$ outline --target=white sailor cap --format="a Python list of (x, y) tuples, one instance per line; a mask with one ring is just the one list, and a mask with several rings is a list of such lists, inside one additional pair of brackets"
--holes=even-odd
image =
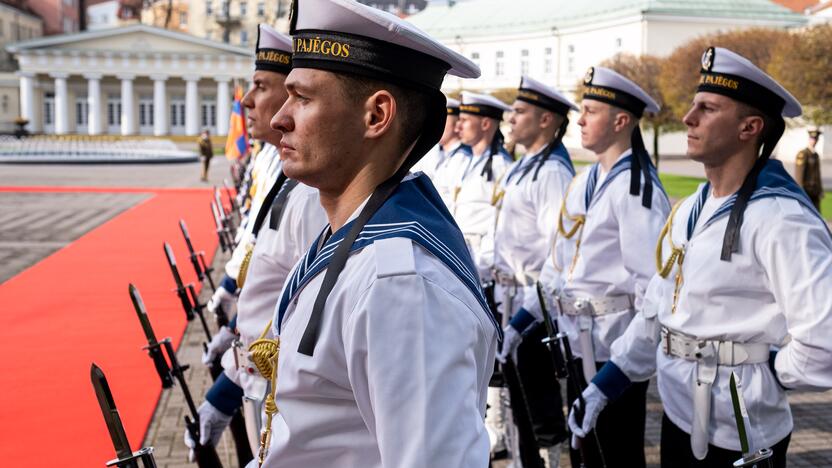
[(701, 74), (697, 92), (709, 92), (721, 94), (747, 104), (758, 109), (768, 115), (780, 117), (796, 117), (802, 114), (802, 109), (800, 104), (789, 92), (773, 79), (747, 59), (732, 51), (721, 47), (710, 47), (703, 54), (701, 62)]
[(585, 91), (582, 98), (596, 100), (619, 107), (632, 113), (640, 118), (644, 112), (657, 113), (661, 109), (657, 102), (640, 87), (631, 80), (608, 68), (602, 67), (590, 67), (584, 78)]
[(462, 102), (460, 106), (460, 112), (492, 118), (498, 120), (502, 120), (504, 112), (513, 110), (510, 107), (498, 99), (488, 94), (480, 94), (462, 91)]
[(256, 45), (255, 70), (261, 70), (272, 71), (287, 74), (291, 71), (291, 63), (292, 41), (289, 36), (279, 33), (271, 27), (265, 24), (258, 24), (258, 36)]
[(570, 110), (578, 110), (580, 109), (561, 93), (557, 90), (529, 77), (524, 75), (521, 79), (521, 82), (518, 91), (517, 100), (523, 101), (562, 115), (567, 115)]
[(290, 28), (293, 39), (293, 67), (322, 69), (330, 71), (352, 73), (397, 84), (439, 90), (446, 73), (465, 78), (475, 78), (480, 76), (480, 68), (466, 58), (438, 42), (408, 22), (396, 16), (351, 0), (294, 0)]
[(460, 101), (452, 98), (446, 98), (446, 107), (448, 115), (458, 115), (459, 113)]

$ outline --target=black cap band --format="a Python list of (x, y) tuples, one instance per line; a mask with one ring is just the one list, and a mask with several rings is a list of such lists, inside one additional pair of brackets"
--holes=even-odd
[(346, 33), (315, 30), (302, 30), (296, 32), (293, 38), (293, 68), (306, 68), (321, 69), (334, 72), (351, 73), (396, 84), (439, 90), (445, 75), (450, 68), (449, 64), (418, 51), (375, 39)]
[(447, 115), (457, 116), (460, 114), (460, 110), (459, 107), (446, 107)]
[(620, 90), (603, 86), (594, 85), (590, 83), (585, 86), (584, 93), (582, 98), (600, 101), (623, 109), (632, 113), (638, 118), (642, 117), (646, 104), (635, 96)]
[(774, 117), (781, 117), (785, 104), (784, 99), (767, 88), (745, 78), (735, 75), (723, 73), (709, 72), (703, 70), (700, 76), (697, 92), (707, 92), (720, 94), (744, 103), (758, 109), (767, 115)]
[(255, 59), (255, 70), (262, 70), (288, 74), (292, 68), (292, 55), (287, 52), (275, 49), (258, 48)]
[(477, 104), (462, 104), (459, 108), (460, 113), (465, 113), (494, 119), (500, 121), (503, 117), (503, 109), (487, 105)]
[(564, 103), (536, 91), (524, 88), (520, 88), (518, 91), (517, 100), (523, 101), (542, 108), (546, 110), (554, 112), (564, 116), (568, 114), (570, 106)]

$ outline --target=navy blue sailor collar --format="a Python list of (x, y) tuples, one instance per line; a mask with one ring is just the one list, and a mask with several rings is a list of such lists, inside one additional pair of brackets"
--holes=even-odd
[[(420, 245), (445, 264), (473, 294), (497, 330), (498, 337), (502, 339), (499, 326), (489, 309), (479, 282), (479, 277), (460, 231), (444, 203), (426, 175), (420, 173), (408, 175), (389, 198), (369, 220), (349, 250), (351, 255), (378, 240), (389, 238), (407, 238)], [(277, 307), (276, 327), (279, 332), (287, 307), (306, 285), (316, 276), (327, 268), (336, 249), (354, 223), (354, 218), (327, 238), (330, 227), (325, 228), (293, 271), (285, 286)]]
[[(505, 180), (505, 185), (509, 184), (515, 176), (519, 176), (515, 183), (518, 184), (527, 176), (530, 170), (540, 159), (544, 157), (544, 152), (548, 146), (547, 144), (538, 152), (533, 155), (524, 156), (521, 160), (517, 162), (508, 175)], [(576, 173), (568, 151), (561, 141), (557, 146), (553, 147), (549, 152), (548, 157), (546, 162), (552, 161), (561, 164), (573, 177)]]
[[(631, 168), (633, 158), (632, 149), (627, 149), (619, 158), (612, 167), (604, 179), (600, 186), (596, 186), (601, 172), (601, 166), (600, 162), (595, 162), (589, 170), (585, 190), (585, 209), (588, 211), (592, 204), (601, 198), (602, 194), (615, 178)], [(658, 174), (654, 165), (650, 164), (648, 168), (654, 186), (659, 188), (666, 198), (666, 193), (659, 179)]]

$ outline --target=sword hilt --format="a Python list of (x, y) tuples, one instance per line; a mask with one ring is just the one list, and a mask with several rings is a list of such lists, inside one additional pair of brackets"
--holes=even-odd
[[(163, 390), (173, 386), (173, 380), (170, 367), (165, 359), (164, 354), (161, 348), (163, 346), (162, 342), (157, 342), (157, 343), (143, 347), (143, 349), (147, 350), (148, 354), (152, 360), (155, 368), (160, 379)], [(166, 338), (163, 342), (170, 339)]]
[(134, 452), (130, 456), (111, 460), (106, 463), (107, 467), (115, 466), (119, 468), (139, 468), (137, 461), (141, 461), (144, 468), (156, 468), (156, 464), (153, 455), (154, 447), (146, 447)]
[(769, 468), (772, 466), (771, 462), (771, 458), (773, 455), (773, 451), (769, 448), (764, 448), (750, 454), (746, 454), (741, 458), (733, 463), (733, 468), (741, 468), (745, 467), (752, 468)]

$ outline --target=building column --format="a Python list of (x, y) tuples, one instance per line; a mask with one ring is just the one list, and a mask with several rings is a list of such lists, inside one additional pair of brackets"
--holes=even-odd
[(85, 74), (84, 76), (88, 81), (88, 94), (87, 98), (88, 110), (88, 135), (98, 135), (103, 133), (103, 129), (101, 93), (100, 81), (103, 76), (100, 74)]
[(186, 82), (185, 116), (185, 135), (195, 136), (199, 134), (199, 123), (198, 119), (199, 115), (198, 96), (198, 88), (197, 84), (200, 76), (194, 76), (193, 75), (183, 77)]
[(165, 75), (152, 75), (151, 78), (154, 83), (154, 131), (154, 135), (159, 136), (168, 135), (170, 132), (167, 120), (168, 113), (167, 110), (166, 87), (165, 81), (169, 78)]
[(37, 132), (41, 130), (41, 124), (37, 119), (39, 114), (36, 109), (35, 92), (35, 74), (28, 72), (18, 72), (20, 83), (20, 116), (28, 121), (26, 128), (31, 132)]
[(217, 108), (216, 106), (217, 120), (216, 131), (218, 135), (227, 135), (229, 128), (231, 99), (229, 93), (229, 85), (230, 77), (216, 77), (217, 85)]
[(136, 134), (135, 119), (135, 98), (133, 88), (133, 82), (136, 75), (119, 75), (118, 77), (121, 81), (121, 135), (128, 135)]
[(69, 127), (69, 118), (68, 111), (69, 109), (67, 87), (67, 83), (68, 73), (51, 73), (50, 76), (54, 79), (55, 103), (55, 109), (54, 128), (55, 134), (64, 134), (68, 133)]

